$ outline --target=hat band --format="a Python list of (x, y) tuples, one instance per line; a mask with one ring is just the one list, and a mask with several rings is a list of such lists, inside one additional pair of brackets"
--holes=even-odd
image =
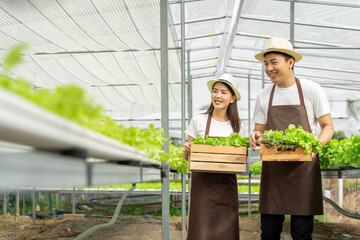
[(224, 82), (232, 86), (234, 85), (230, 82), (226, 80), (222, 79), (217, 79), (220, 80), (222, 81), (220, 82)]
[[(278, 48), (268, 48), (264, 51), (266, 51), (274, 49), (280, 49)], [(292, 51), (294, 50), (288, 49), (286, 50)]]

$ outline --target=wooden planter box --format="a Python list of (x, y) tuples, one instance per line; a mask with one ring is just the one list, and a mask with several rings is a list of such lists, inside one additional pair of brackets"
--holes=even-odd
[(201, 172), (224, 173), (237, 173), (246, 172), (247, 152), (247, 147), (221, 146), (216, 146), (196, 144), (192, 144), (191, 147), (190, 158), (189, 156), (188, 167), (189, 171), (196, 172)]
[(278, 145), (275, 149), (274, 147), (269, 148), (262, 144), (260, 146), (260, 160), (265, 161), (312, 161), (312, 151), (309, 152), (311, 153), (304, 153), (305, 149), (299, 146), (295, 151), (277, 151), (277, 148), (281, 147), (279, 146)]

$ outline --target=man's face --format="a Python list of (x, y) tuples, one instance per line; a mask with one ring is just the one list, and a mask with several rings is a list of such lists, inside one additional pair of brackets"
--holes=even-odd
[(283, 83), (292, 72), (292, 68), (294, 61), (294, 59), (290, 58), (286, 63), (285, 57), (279, 54), (275, 53), (270, 53), (265, 56), (264, 61), (265, 71), (267, 75), (273, 83)]

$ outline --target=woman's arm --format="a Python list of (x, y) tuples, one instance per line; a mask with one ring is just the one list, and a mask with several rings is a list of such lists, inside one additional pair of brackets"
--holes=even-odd
[(188, 138), (187, 143), (186, 141), (183, 145), (184, 151), (184, 155), (185, 159), (189, 160), (188, 159), (188, 157), (190, 153), (191, 148), (191, 144), (194, 139), (195, 141), (195, 138), (191, 137), (192, 136), (188, 135)]

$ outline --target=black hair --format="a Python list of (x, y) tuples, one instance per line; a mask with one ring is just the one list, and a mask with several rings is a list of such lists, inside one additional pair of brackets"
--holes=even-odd
[(272, 52), (268, 52), (263, 55), (264, 59), (265, 57), (265, 56), (271, 53), (277, 54), (282, 56), (284, 57), (286, 62), (290, 61), (288, 60), (292, 58), (294, 59), (294, 63), (292, 67), (292, 69), (294, 68), (295, 60), (296, 59), (292, 56), (288, 54), (282, 52), (276, 51), (270, 51)]

